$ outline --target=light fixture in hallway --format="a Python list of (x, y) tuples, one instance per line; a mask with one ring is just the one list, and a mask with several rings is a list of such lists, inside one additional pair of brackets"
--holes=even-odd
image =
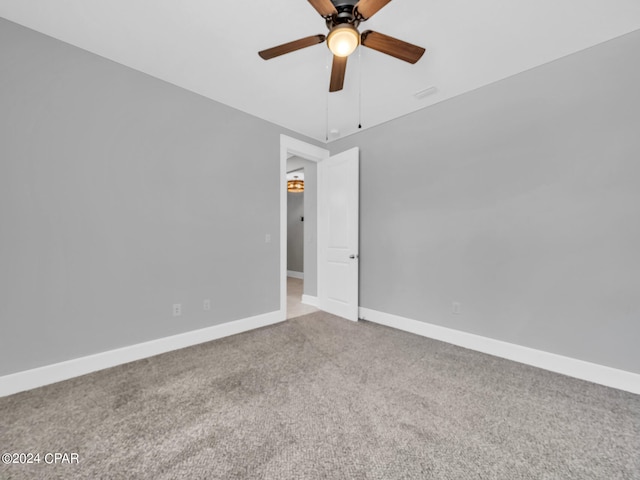
[(287, 175), (287, 191), (297, 193), (304, 191), (304, 174), (301, 172), (292, 172)]

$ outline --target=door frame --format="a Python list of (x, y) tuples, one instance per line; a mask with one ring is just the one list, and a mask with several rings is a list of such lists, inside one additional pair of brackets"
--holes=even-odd
[[(286, 320), (287, 292), (287, 209), (286, 168), (288, 157), (292, 155), (298, 156), (304, 159), (318, 163), (325, 159), (329, 158), (330, 154), (329, 150), (313, 145), (283, 134), (280, 137), (280, 314), (282, 320)], [(317, 195), (319, 198), (321, 185), (318, 182)]]

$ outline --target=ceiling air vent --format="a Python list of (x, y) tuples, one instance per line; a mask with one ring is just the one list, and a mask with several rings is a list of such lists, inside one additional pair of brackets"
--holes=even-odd
[(421, 99), (437, 92), (437, 88), (435, 86), (431, 86), (427, 88), (418, 92), (414, 93), (414, 97), (418, 98), (416, 99)]

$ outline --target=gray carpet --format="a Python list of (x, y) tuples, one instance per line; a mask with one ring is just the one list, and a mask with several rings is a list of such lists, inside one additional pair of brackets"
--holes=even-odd
[(79, 464), (0, 465), (0, 479), (424, 479), (460, 480), (475, 479), (535, 480), (640, 479), (640, 396), (592, 384), (366, 322), (353, 323), (319, 312), (265, 328), (147, 359), (0, 399), (0, 449), (4, 452), (78, 452)]

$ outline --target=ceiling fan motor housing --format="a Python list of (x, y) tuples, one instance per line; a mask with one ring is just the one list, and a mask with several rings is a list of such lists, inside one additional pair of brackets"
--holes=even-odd
[(351, 24), (355, 27), (359, 26), (360, 21), (357, 17), (356, 13), (354, 10), (355, 5), (357, 4), (358, 0), (331, 0), (331, 3), (335, 6), (337, 13), (326, 18), (327, 27), (331, 30), (338, 25), (347, 23)]

